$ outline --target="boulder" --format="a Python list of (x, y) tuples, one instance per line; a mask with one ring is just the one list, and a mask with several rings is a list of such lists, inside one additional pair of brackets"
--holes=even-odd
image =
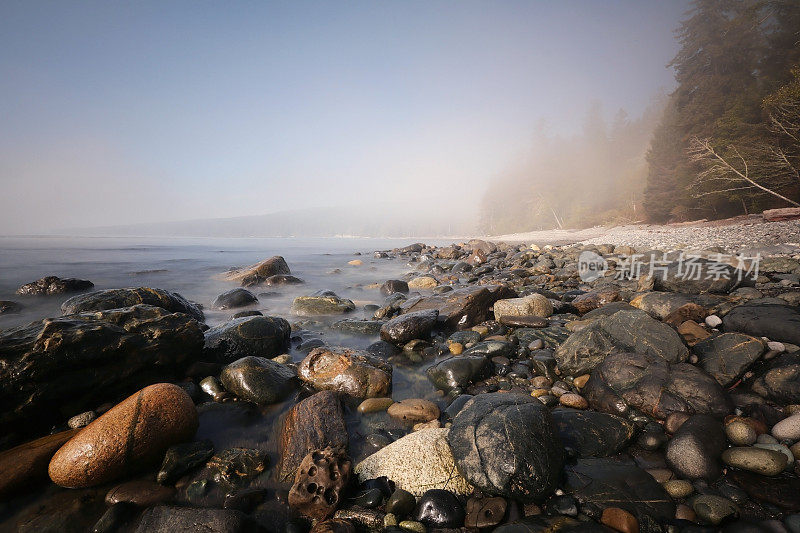
[(648, 473), (637, 466), (600, 458), (584, 458), (564, 468), (564, 491), (574, 497), (579, 503), (582, 510), (588, 514), (600, 516), (602, 510), (611, 507), (622, 508), (634, 515), (637, 519), (640, 533), (654, 533), (663, 531), (659, 523), (674, 518), (675, 512), (675, 505), (672, 499), (662, 486)]
[(766, 345), (761, 339), (738, 333), (723, 333), (701, 341), (693, 347), (693, 351), (698, 357), (698, 364), (724, 387), (728, 387), (734, 384), (746, 371), (766, 350)]
[(158, 506), (147, 509), (144, 513), (135, 533), (194, 533), (199, 530), (217, 533), (245, 533), (259, 531), (257, 524), (243, 512), (230, 509), (213, 509), (163, 506)]
[(279, 402), (285, 399), (296, 389), (297, 381), (295, 371), (290, 367), (262, 357), (247, 356), (233, 362), (222, 369), (220, 380), (226, 389), (240, 398), (261, 405), (267, 405)]
[(19, 313), (23, 308), (23, 306), (17, 302), (6, 300), (0, 300), (0, 315), (7, 314)]
[(173, 313), (184, 313), (199, 321), (204, 321), (203, 311), (196, 305), (186, 300), (179, 294), (156, 288), (139, 287), (136, 288), (109, 289), (78, 295), (67, 300), (61, 305), (62, 314), (68, 315), (92, 311), (101, 311), (126, 307), (142, 304), (162, 308)]
[(309, 296), (303, 296), (295, 298), (292, 306), (292, 310), (296, 315), (303, 316), (314, 316), (344, 314), (355, 310), (355, 305), (351, 300), (341, 298), (331, 291), (319, 291)]
[(387, 296), (396, 293), (400, 293), (407, 294), (409, 291), (409, 286), (407, 282), (400, 280), (387, 280), (380, 288), (380, 293)]
[(583, 315), (588, 312), (602, 307), (609, 303), (614, 302), (620, 299), (620, 291), (617, 287), (609, 286), (596, 289), (586, 293), (578, 295), (571, 303), (573, 307), (577, 310), (579, 314)]
[(51, 479), (56, 484), (70, 488), (89, 487), (106, 483), (159, 463), (170, 446), (192, 439), (198, 427), (198, 415), (192, 400), (185, 391), (176, 385), (162, 383), (147, 387), (127, 398), (85, 428), (57, 451), (50, 462), (48, 471)]
[(72, 278), (60, 278), (56, 276), (48, 276), (23, 285), (17, 289), (16, 294), (21, 295), (53, 295), (90, 290), (95, 287), (91, 281)]
[(275, 275), (290, 275), (291, 273), (288, 265), (283, 257), (279, 256), (274, 256), (259, 263), (242, 268), (232, 270), (224, 274), (223, 278), (228, 281), (235, 281), (240, 282), (244, 281), (263, 280)]
[(726, 437), (721, 421), (709, 415), (698, 414), (692, 416), (682, 424), (676, 433), (668, 442), (665, 449), (666, 458), (669, 465), (681, 479), (704, 479), (708, 481), (715, 481), (721, 475), (721, 465), (718, 459), (727, 445)]
[(571, 448), (579, 457), (605, 457), (615, 455), (627, 446), (635, 434), (635, 427), (628, 421), (618, 416), (593, 411), (562, 408), (556, 408), (550, 413), (562, 443), (567, 448)]
[(249, 316), (235, 319), (209, 329), (205, 333), (205, 344), (204, 351), (207, 358), (223, 363), (227, 363), (248, 356), (254, 356), (272, 358), (284, 353), (288, 350), (291, 331), (291, 327), (285, 319), (276, 317), (258, 316)]
[(319, 390), (334, 390), (357, 398), (380, 397), (388, 395), (391, 391), (392, 375), (392, 366), (385, 362), (366, 353), (343, 347), (320, 347), (312, 350), (298, 366), (298, 374), (302, 380)]
[(247, 306), (258, 302), (257, 298), (254, 294), (247, 290), (242, 288), (236, 288), (225, 292), (216, 297), (212, 305), (215, 309), (226, 310)]
[(495, 300), (491, 291), (485, 287), (467, 287), (440, 294), (422, 297), (411, 298), (400, 305), (402, 313), (433, 309), (439, 311), (439, 321), (443, 323), (445, 327), (456, 329), (467, 329), (485, 320), (490, 307)]
[(385, 341), (400, 345), (404, 344), (414, 339), (423, 339), (429, 336), (430, 332), (437, 322), (438, 312), (436, 309), (429, 309), (406, 313), (390, 320), (383, 325), (380, 330), (381, 339)]
[(337, 393), (330, 391), (321, 391), (305, 399), (293, 407), (287, 414), (282, 427), (279, 444), (279, 462), (277, 468), (277, 476), (282, 481), (292, 480), (298, 467), (305, 456), (314, 450), (326, 448), (346, 449), (348, 445), (348, 434), (341, 405)]
[(800, 346), (800, 312), (797, 308), (787, 305), (765, 304), (754, 302), (734, 307), (723, 319), (723, 327), (726, 332), (739, 332), (758, 337), (766, 337), (773, 341), (788, 342)]
[(72, 416), (156, 382), (183, 377), (183, 369), (201, 354), (203, 334), (197, 321), (182, 313), (171, 313), (159, 307), (138, 305), (132, 307), (47, 319), (0, 332), (0, 418), (0, 433), (7, 436), (42, 432)]
[(763, 397), (781, 404), (800, 404), (800, 354), (794, 353), (792, 354), (783, 354), (769, 361), (756, 371), (756, 377), (752, 384), (752, 390)]
[(566, 374), (575, 376), (588, 373), (598, 365), (610, 354), (616, 352), (636, 352), (655, 356), (672, 363), (685, 361), (690, 353), (678, 334), (669, 326), (652, 318), (644, 311), (620, 311), (595, 321), (570, 335), (564, 343), (556, 349), (555, 354), (559, 369)]
[(553, 312), (553, 307), (549, 300), (543, 295), (536, 293), (524, 297), (499, 300), (495, 302), (493, 307), (495, 320), (500, 320), (504, 317), (509, 316), (528, 316), (549, 317)]
[(289, 492), (288, 502), (291, 507), (301, 514), (318, 521), (324, 520), (332, 515), (341, 502), (343, 493), (349, 481), (352, 468), (352, 463), (343, 451), (331, 448), (326, 448), (319, 450), (314, 450), (304, 457), (296, 473), (294, 483)]
[(717, 381), (701, 369), (687, 363), (670, 363), (658, 356), (632, 353), (616, 353), (610, 355), (593, 370), (590, 378), (583, 390), (583, 395), (594, 409), (615, 414), (626, 415), (631, 407), (661, 420), (673, 413), (700, 414), (709, 414), (719, 417), (727, 415), (731, 409), (730, 401)]
[(700, 306), (704, 308), (712, 308), (725, 301), (724, 297), (717, 295), (705, 294), (699, 295), (664, 292), (659, 292), (646, 292), (638, 295), (630, 301), (630, 305), (663, 320), (668, 316), (687, 304), (692, 304)]
[(79, 432), (78, 428), (45, 436), (0, 453), (0, 469), (3, 473), (0, 483), (0, 500), (13, 498), (36, 485), (48, 479), (48, 466), (52, 457), (59, 448)]
[(463, 389), (474, 382), (487, 377), (491, 374), (492, 365), (489, 359), (482, 355), (460, 355), (445, 358), (428, 368), (426, 372), (427, 376), (437, 389), (448, 391), (457, 388)]
[(563, 448), (548, 410), (540, 401), (529, 396), (510, 393), (488, 393), (476, 396), (469, 400), (455, 417), (447, 437), (458, 471), (468, 480), (486, 493), (501, 495), (526, 502), (540, 499), (555, 489), (564, 460)]
[(407, 491), (418, 497), (430, 489), (446, 489), (458, 495), (465, 495), (471, 493), (473, 489), (472, 485), (460, 475), (456, 468), (447, 438), (448, 430), (443, 427), (416, 431), (401, 438), (367, 457), (356, 466), (354, 471), (362, 481), (384, 476), (395, 482), (397, 488)]

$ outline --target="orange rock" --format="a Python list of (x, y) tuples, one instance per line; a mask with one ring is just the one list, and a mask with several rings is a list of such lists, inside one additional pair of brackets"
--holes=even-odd
[(574, 378), (573, 383), (575, 386), (581, 389), (585, 386), (588, 381), (590, 377), (590, 374), (584, 374)]
[(680, 325), (677, 329), (678, 333), (680, 333), (688, 344), (692, 346), (709, 337), (710, 333), (696, 322), (691, 320), (687, 320)]
[(49, 476), (54, 483), (69, 488), (82, 488), (106, 483), (130, 474), (144, 467), (156, 464), (163, 459), (166, 449), (175, 444), (189, 440), (194, 436), (198, 426), (197, 412), (191, 399), (184, 390), (173, 384), (162, 383), (149, 386), (132, 395), (117, 405), (86, 427), (56, 452), (49, 464)]
[(638, 521), (634, 515), (624, 509), (615, 507), (609, 507), (603, 510), (601, 518), (601, 523), (622, 533), (638, 533), (639, 529)]
[(449, 344), (449, 350), (452, 354), (457, 355), (461, 354), (462, 353), (464, 348), (462, 344), (460, 343), (455, 342)]
[(36, 483), (47, 479), (47, 467), (53, 455), (66, 442), (78, 433), (80, 429), (74, 429), (39, 438), (0, 453), (0, 470), (3, 474), (0, 478), (0, 499), (16, 496), (19, 491), (29, 488)]
[(430, 401), (422, 399), (413, 398), (400, 401), (389, 406), (387, 410), (388, 414), (394, 418), (405, 420), (411, 422), (427, 422), (438, 419), (440, 414), (440, 410), (436, 404)]

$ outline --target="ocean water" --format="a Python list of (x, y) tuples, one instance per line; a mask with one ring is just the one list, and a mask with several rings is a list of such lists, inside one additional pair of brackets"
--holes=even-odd
[[(15, 295), (15, 291), (21, 285), (49, 275), (87, 279), (95, 283), (95, 289), (141, 286), (156, 287), (176, 292), (204, 307), (207, 323), (212, 326), (228, 319), (232, 312), (211, 310), (211, 303), (217, 295), (239, 285), (219, 279), (219, 275), (232, 268), (249, 265), (274, 255), (283, 255), (294, 275), (304, 280), (307, 284), (277, 288), (259, 287), (251, 289), (255, 293), (272, 292), (277, 294), (261, 298), (258, 304), (247, 308), (289, 318), (291, 301), (294, 297), (327, 288), (360, 304), (381, 302), (379, 291), (363, 289), (363, 285), (384, 281), (408, 271), (408, 265), (403, 261), (372, 258), (372, 251), (405, 246), (416, 241), (396, 239), (324, 238), (317, 239), (263, 238), (166, 238), (49, 237), (33, 238), (0, 237), (0, 300), (12, 300), (24, 305), (22, 312), (0, 315), (0, 330), (48, 317), (59, 316), (61, 303), (73, 294), (35, 297)], [(364, 264), (358, 267), (347, 265), (352, 259), (361, 259)], [(358, 310), (353, 316), (363, 315)]]

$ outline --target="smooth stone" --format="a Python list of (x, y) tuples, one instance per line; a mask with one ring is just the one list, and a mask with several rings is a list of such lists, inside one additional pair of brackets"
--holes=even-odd
[(406, 313), (392, 319), (387, 322), (381, 327), (380, 332), (381, 339), (385, 341), (400, 345), (408, 342), (414, 339), (423, 339), (429, 337), (430, 332), (437, 322), (438, 316), (438, 310), (434, 309)]
[(390, 295), (396, 293), (400, 293), (407, 294), (409, 291), (409, 287), (407, 282), (400, 280), (387, 280), (380, 288), (380, 292), (385, 295)]
[(573, 393), (564, 393), (559, 398), (559, 403), (564, 406), (573, 408), (578, 409), (587, 409), (589, 405), (587, 401), (581, 396), (577, 394)]
[(800, 440), (800, 414), (795, 414), (780, 421), (772, 427), (771, 433), (774, 437), (779, 440), (796, 441)]
[(253, 531), (257, 531), (257, 527), (246, 514), (240, 511), (227, 509), (212, 509), (164, 506), (158, 506), (147, 509), (144, 514), (135, 533), (196, 533), (199, 526), (204, 531), (219, 533), (245, 533)]
[(394, 481), (397, 487), (405, 490), (418, 497), (431, 488), (446, 488), (459, 495), (472, 493), (473, 486), (458, 473), (449, 444), (446, 437), (449, 430), (445, 428), (419, 430), (404, 436), (367, 457), (355, 466), (354, 471), (361, 480), (373, 479), (384, 476)]
[(731, 501), (722, 497), (709, 494), (703, 494), (695, 498), (692, 503), (692, 507), (700, 520), (706, 523), (717, 525), (727, 518), (738, 514), (738, 507)]
[(409, 531), (413, 533), (426, 533), (427, 531), (425, 524), (417, 521), (408, 520), (404, 520), (398, 524), (399, 528), (404, 531)]
[(214, 454), (214, 448), (213, 443), (209, 440), (203, 440), (192, 442), (179, 444), (172, 446), (166, 451), (165, 456), (156, 478), (157, 482), (166, 485), (175, 483), (181, 477), (193, 469), (205, 463)]
[(220, 380), (226, 389), (240, 398), (261, 405), (267, 405), (276, 403), (285, 399), (296, 389), (297, 381), (295, 371), (289, 367), (263, 357), (248, 356), (237, 360), (224, 367), (220, 375)]
[(542, 328), (549, 325), (549, 321), (543, 317), (531, 315), (502, 315), (499, 320), (500, 324), (510, 327), (521, 328)]
[(484, 355), (471, 355), (463, 354), (442, 359), (427, 369), (426, 374), (435, 387), (441, 390), (448, 391), (454, 389), (463, 389), (475, 382), (489, 376), (491, 372), (491, 363)]
[(695, 344), (692, 351), (698, 356), (698, 364), (711, 375), (724, 387), (732, 386), (766, 350), (765, 344), (761, 339), (738, 333), (724, 333), (706, 339)]
[(212, 304), (213, 308), (221, 310), (232, 309), (247, 306), (258, 302), (257, 298), (253, 293), (243, 288), (236, 288), (225, 292), (216, 297)]
[(179, 294), (161, 289), (145, 287), (137, 287), (133, 288), (107, 289), (78, 295), (70, 298), (61, 305), (62, 315), (70, 315), (92, 311), (105, 311), (130, 307), (142, 304), (161, 308), (172, 313), (184, 313), (199, 321), (204, 321), (203, 311), (196, 305), (188, 301)]
[(694, 492), (694, 487), (689, 481), (678, 479), (663, 481), (662, 485), (670, 496), (675, 499), (682, 499), (687, 497)]
[(388, 398), (367, 398), (358, 405), (357, 411), (362, 414), (366, 414), (371, 413), (385, 411), (395, 402), (392, 399), (387, 397)]
[(387, 411), (390, 416), (413, 423), (434, 421), (439, 418), (440, 411), (437, 405), (427, 400), (415, 398), (407, 399), (394, 403), (388, 407)]
[(531, 316), (545, 318), (553, 314), (553, 307), (547, 297), (541, 294), (535, 293), (524, 297), (497, 300), (493, 306), (495, 320), (501, 321), (503, 317), (516, 316)]
[(430, 489), (420, 496), (414, 515), (415, 521), (420, 522), (430, 527), (443, 528), (456, 528), (460, 527), (464, 524), (465, 512), (461, 504), (451, 491), (440, 489)]
[(258, 263), (243, 268), (230, 270), (223, 275), (223, 278), (228, 281), (236, 281), (245, 282), (247, 277), (251, 280), (258, 279), (264, 279), (276, 275), (291, 275), (290, 269), (284, 258), (280, 256), (274, 256)]
[(755, 430), (751, 425), (739, 420), (735, 420), (725, 425), (725, 432), (728, 439), (734, 446), (752, 446), (757, 440), (758, 436)]
[(621, 451), (631, 440), (635, 432), (635, 426), (625, 419), (614, 415), (587, 410), (579, 410), (563, 408), (556, 408), (551, 412), (551, 416), (556, 426), (561, 440), (565, 447), (572, 449), (580, 457), (604, 457), (613, 455)]
[(355, 505), (367, 508), (378, 508), (383, 502), (383, 494), (381, 490), (377, 488), (368, 489), (350, 498), (350, 502)]
[(98, 418), (69, 441), (54, 455), (49, 465), (49, 474), (54, 483), (69, 488), (87, 487), (112, 481), (137, 469), (153, 465), (162, 459), (165, 452), (171, 445), (190, 440), (198, 429), (198, 415), (192, 400), (185, 391), (176, 385), (162, 383), (147, 387), (129, 397)]
[(129, 503), (139, 507), (148, 507), (172, 500), (176, 492), (174, 488), (161, 485), (150, 481), (142, 480), (137, 480), (124, 483), (111, 488), (106, 494), (105, 501), (108, 505), (113, 505), (117, 503)]
[(72, 278), (60, 278), (56, 276), (48, 276), (23, 285), (16, 290), (16, 294), (21, 295), (53, 295), (90, 290), (95, 287), (91, 281)]
[(393, 491), (386, 503), (386, 509), (387, 513), (391, 513), (398, 517), (404, 517), (409, 515), (416, 507), (416, 499), (413, 494), (405, 490), (399, 488)]
[(721, 467), (718, 458), (727, 445), (722, 425), (716, 418), (708, 415), (694, 415), (687, 420), (667, 443), (665, 450), (666, 460), (670, 467), (682, 478), (714, 480), (721, 474)]
[(779, 452), (785, 455), (787, 459), (787, 463), (786, 470), (790, 469), (794, 465), (795, 458), (791, 450), (786, 446), (782, 444), (776, 443), (770, 443), (758, 444), (758, 443), (754, 445), (755, 448), (759, 448), (771, 450)]
[(114, 533), (121, 530), (123, 525), (127, 522), (139, 511), (134, 505), (126, 503), (119, 503), (111, 505), (95, 524), (91, 533)]
[(331, 291), (319, 291), (318, 293), (307, 296), (301, 296), (294, 299), (292, 306), (293, 313), (300, 316), (311, 316), (332, 315), (348, 313), (355, 310), (355, 305), (350, 299), (341, 298)]
[(72, 429), (78, 429), (86, 426), (90, 423), (96, 419), (96, 413), (93, 411), (86, 411), (70, 418), (67, 422), (67, 426)]
[(626, 510), (618, 507), (608, 507), (603, 510), (600, 518), (601, 523), (621, 533), (639, 533), (639, 528), (638, 521), (635, 516)]
[(78, 429), (74, 429), (45, 436), (23, 444), (11, 449), (0, 452), (0, 470), (3, 474), (0, 478), (0, 499), (18, 494), (48, 479), (48, 464), (57, 450), (78, 433)]
[(434, 277), (428, 276), (419, 276), (410, 280), (407, 284), (409, 289), (433, 289), (438, 285), (438, 281)]
[(453, 290), (447, 293), (412, 298), (401, 304), (401, 308), (404, 313), (426, 309), (435, 309), (439, 311), (439, 321), (445, 328), (460, 329), (466, 329), (480, 323), (486, 319), (492, 303), (509, 290), (501, 286), (471, 286)]
[(779, 451), (767, 449), (751, 447), (737, 447), (725, 450), (722, 454), (721, 458), (723, 462), (729, 466), (756, 473), (763, 475), (772, 476), (780, 474), (785, 468), (788, 461), (786, 456)]
[(361, 399), (387, 396), (391, 392), (392, 378), (392, 366), (384, 361), (366, 353), (348, 348), (338, 347), (320, 347), (312, 350), (301, 362), (298, 366), (299, 377), (304, 381), (319, 390), (333, 390)]
[(467, 501), (466, 508), (465, 527), (470, 528), (488, 528), (496, 526), (504, 519), (508, 507), (508, 503), (503, 497), (480, 498), (472, 497)]
[(214, 360), (221, 363), (229, 363), (248, 356), (256, 356), (270, 359), (288, 351), (291, 327), (285, 319), (277, 317), (261, 316), (252, 316), (234, 319), (209, 329), (204, 333), (205, 339), (204, 355), (210, 360)]

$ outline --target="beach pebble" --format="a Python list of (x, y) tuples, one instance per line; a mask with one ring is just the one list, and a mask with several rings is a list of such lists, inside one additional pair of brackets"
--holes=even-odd
[(86, 411), (70, 418), (67, 423), (68, 427), (72, 429), (83, 428), (96, 419), (96, 413), (93, 411)]
[(394, 402), (392, 399), (387, 397), (388, 398), (367, 398), (358, 405), (357, 411), (362, 414), (384, 411), (388, 409)]
[(577, 409), (585, 409), (589, 406), (587, 401), (581, 396), (577, 394), (573, 393), (564, 393), (559, 398), (559, 403), (567, 407), (571, 407)]
[(722, 454), (721, 458), (723, 462), (729, 466), (745, 470), (764, 475), (776, 475), (781, 473), (785, 468), (788, 462), (786, 457), (782, 452), (769, 449), (750, 447), (736, 447), (725, 450)]
[(411, 398), (394, 403), (388, 407), (387, 413), (392, 417), (410, 422), (428, 422), (439, 418), (440, 411), (437, 405), (430, 401), (417, 398)]
[(414, 520), (430, 527), (441, 528), (460, 528), (464, 523), (465, 515), (465, 511), (463, 507), (456, 497), (449, 491), (441, 489), (432, 489), (425, 492), (419, 499), (414, 515)]
[(729, 441), (736, 446), (749, 446), (755, 443), (757, 439), (757, 435), (752, 426), (741, 420), (735, 420), (725, 425), (725, 433)]
[(638, 521), (634, 515), (624, 509), (616, 507), (608, 507), (603, 510), (601, 517), (601, 523), (621, 533), (639, 533), (639, 528)]
[(703, 494), (694, 499), (692, 507), (699, 519), (706, 523), (716, 525), (720, 524), (723, 520), (738, 513), (738, 507), (731, 501), (723, 497), (707, 494)]
[(681, 499), (691, 495), (694, 491), (694, 487), (689, 481), (685, 480), (676, 479), (674, 480), (667, 480), (661, 484), (670, 496), (675, 499)]
[(716, 315), (712, 314), (705, 318), (705, 322), (709, 327), (714, 328), (715, 328), (722, 324), (722, 322), (721, 318)]
[(777, 439), (780, 440), (796, 441), (800, 440), (800, 414), (796, 414), (782, 420), (773, 426), (771, 434)]

